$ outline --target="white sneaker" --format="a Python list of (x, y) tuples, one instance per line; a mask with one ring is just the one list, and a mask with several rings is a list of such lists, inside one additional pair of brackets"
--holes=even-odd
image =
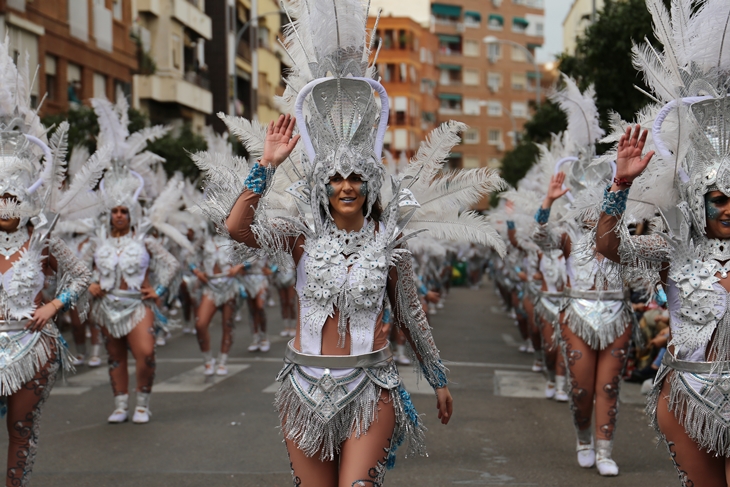
[(144, 424), (149, 422), (151, 414), (148, 407), (141, 407), (137, 406), (135, 410), (133, 417), (133, 423), (138, 424)]
[(184, 327), (182, 330), (183, 334), (190, 334), (194, 333), (194, 329), (195, 328), (187, 326), (189, 327)]
[(590, 468), (595, 465), (596, 457), (592, 438), (590, 444), (581, 444), (578, 440), (576, 449), (577, 453), (577, 459), (580, 466), (584, 468)]
[(98, 356), (91, 356), (87, 362), (87, 366), (92, 367), (97, 367), (101, 365), (102, 361), (100, 357)]
[(250, 352), (255, 352), (260, 350), (260, 338), (258, 333), (254, 333), (252, 344), (246, 349)]
[(554, 382), (550, 381), (549, 380), (546, 384), (545, 392), (545, 396), (547, 399), (551, 399), (555, 397), (556, 393), (556, 387)]
[(156, 345), (159, 346), (165, 346), (166, 344), (166, 339), (164, 335), (159, 335), (156, 339)]
[(259, 351), (264, 352), (268, 352), (270, 349), (270, 343), (267, 338), (264, 337), (259, 344)]
[(619, 473), (619, 469), (615, 461), (613, 461), (611, 457), (613, 442), (609, 440), (596, 440), (596, 466), (600, 475), (603, 476), (617, 476)]
[(292, 328), (290, 329), (289, 330), (289, 337), (295, 337), (296, 335), (296, 329)]
[(83, 365), (85, 361), (85, 357), (83, 354), (79, 354), (74, 357), (72, 361), (72, 365), (75, 366), (79, 366)]
[(532, 346), (531, 342), (530, 340), (526, 340), (523, 344), (519, 346), (518, 350), (522, 353), (530, 353), (529, 350)]
[(224, 364), (219, 364), (216, 369), (215, 374), (219, 376), (224, 376), (228, 375), (228, 370), (226, 365)]
[(528, 342), (526, 353), (528, 353), (533, 354), (535, 351), (534, 347), (531, 341)]
[(281, 331), (279, 335), (283, 337), (287, 337), (291, 334), (290, 333), (289, 329), (285, 329)]
[(543, 367), (543, 362), (540, 360), (535, 360), (533, 363), (532, 367), (532, 371), (538, 373), (543, 371), (544, 365)]
[(569, 401), (569, 397), (567, 393), (566, 392), (561, 390), (557, 390), (555, 393), (554, 400), (557, 402), (567, 402)]
[(113, 412), (108, 418), (108, 422), (113, 424), (126, 422), (128, 419), (128, 394), (122, 394), (114, 397), (116, 409)]
[(206, 376), (210, 376), (214, 375), (215, 371), (215, 359), (211, 359), (211, 360), (205, 362), (204, 367), (204, 375)]
[(395, 360), (397, 364), (402, 365), (410, 365), (411, 361), (408, 357), (408, 356), (404, 354), (401, 354), (397, 356)]
[(276, 305), (276, 303), (274, 299), (273, 298), (269, 298), (268, 303), (267, 301), (267, 306), (270, 307), (275, 307)]

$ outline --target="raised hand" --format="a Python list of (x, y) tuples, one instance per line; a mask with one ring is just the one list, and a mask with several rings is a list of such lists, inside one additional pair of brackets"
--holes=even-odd
[[(647, 129), (642, 132), (639, 124), (633, 127), (629, 126), (624, 134), (622, 135), (618, 145), (616, 179), (622, 182), (629, 184), (644, 171), (654, 154), (653, 150), (642, 157), (643, 151), (648, 133)], [(626, 184), (618, 184), (621, 186), (626, 186)]]
[(570, 190), (567, 188), (563, 188), (564, 183), (566, 175), (563, 172), (559, 172), (551, 177), (546, 197), (546, 204), (548, 201), (551, 206), (553, 202), (561, 197), (566, 194)]
[(261, 165), (272, 165), (275, 167), (282, 163), (291, 153), (300, 138), (300, 135), (292, 136), (296, 121), (295, 117), (288, 115), (281, 115), (276, 122), (270, 122), (267, 128), (263, 154), (261, 160)]

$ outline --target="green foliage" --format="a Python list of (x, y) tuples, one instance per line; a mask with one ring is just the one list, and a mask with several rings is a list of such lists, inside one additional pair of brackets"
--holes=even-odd
[[(146, 149), (166, 159), (164, 167), (168, 175), (172, 175), (177, 170), (194, 180), (198, 177), (199, 171), (188, 154), (208, 149), (204, 137), (194, 132), (189, 124), (185, 124), (179, 129), (170, 131), (167, 135), (149, 144)], [(68, 137), (70, 150), (77, 145), (83, 145), (87, 147), (90, 153), (95, 153), (97, 146), (96, 137), (99, 131), (99, 127), (96, 115), (91, 108), (83, 106), (64, 113), (43, 117), (42, 122), (46, 127), (57, 126), (66, 119), (70, 125)], [(150, 125), (149, 117), (144, 113), (131, 107), (128, 112), (130, 133), (136, 132)]]

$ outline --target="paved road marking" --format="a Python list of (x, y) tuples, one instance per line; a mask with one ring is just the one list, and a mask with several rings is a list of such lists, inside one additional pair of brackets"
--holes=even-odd
[(238, 365), (228, 364), (228, 375), (224, 376), (203, 376), (204, 364), (182, 373), (153, 386), (153, 393), (160, 393), (202, 392), (250, 367), (248, 364)]
[[(433, 390), (428, 383), (424, 379), (418, 380), (417, 376), (411, 366), (402, 366), (399, 368), (399, 372), (403, 385), (410, 394), (421, 395), (432, 395), (434, 394)], [(278, 382), (274, 382), (261, 391), (264, 393), (276, 393), (281, 385)]]
[(544, 391), (545, 387), (545, 379), (542, 374), (531, 372), (524, 372), (500, 370), (495, 370), (494, 375), (494, 395), (505, 397), (538, 398), (545, 399)]
[[(109, 385), (109, 373), (107, 367), (92, 368), (85, 372), (70, 376), (66, 379), (65, 383), (57, 383), (51, 392), (51, 395), (79, 395), (89, 391), (95, 387)], [(128, 372), (132, 377), (135, 373), (135, 369), (134, 365), (128, 365)]]

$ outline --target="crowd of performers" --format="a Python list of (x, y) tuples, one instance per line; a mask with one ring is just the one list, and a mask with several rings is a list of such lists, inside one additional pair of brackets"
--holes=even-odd
[[(433, 338), (428, 318), (442, 307), (454, 275), (477, 288), (486, 268), (525, 341), (519, 349), (534, 354), (533, 371), (546, 374), (545, 397), (569, 404), (575, 425), (577, 463), (604, 476), (619, 475), (612, 453), (618, 418), (618, 392), (631, 350), (642, 347), (642, 334), (634, 312), (636, 300), (667, 302), (669, 329), (649, 395), (648, 414), (668, 449), (683, 486), (727, 486), (730, 437), (730, 320), (728, 316), (730, 213), (730, 43), (723, 43), (730, 7), (724, 0), (693, 2), (647, 0), (663, 50), (643, 43), (633, 47), (634, 60), (650, 89), (650, 104), (629, 124), (614, 114), (608, 136), (600, 127), (592, 87), (581, 92), (574, 80), (564, 76), (549, 97), (567, 113), (568, 127), (540, 149), (540, 160), (514, 188), (501, 193), (501, 203), (486, 215), (464, 210), (506, 185), (491, 169), (447, 170), (444, 162), (466, 126), (450, 121), (432, 132), (411, 160), (396, 163), (383, 149), (389, 111), (388, 95), (378, 80), (376, 35), (367, 29), (367, 6), (359, 0), (308, 0), (292, 7), (283, 45), (293, 64), (280, 103), (284, 114), (266, 126), (240, 118), (220, 116), (250, 157), (236, 157), (226, 135), (208, 134), (208, 150), (191, 155), (204, 177), (195, 183), (165, 173), (164, 160), (146, 149), (147, 143), (166, 134), (168, 127), (150, 127), (130, 134), (127, 99), (91, 99), (99, 124), (95, 153), (67, 145), (69, 126), (43, 127), (30, 98), (32, 79), (27, 65), (17, 67), (5, 44), (0, 44), (0, 239), (0, 389), (0, 415), (6, 416), (9, 437), (6, 485), (28, 485), (38, 445), (41, 410), (60, 371), (99, 366), (106, 355), (114, 404), (109, 423), (149, 423), (157, 348), (179, 324), (198, 341), (205, 376), (226, 375), (236, 322), (248, 317), (253, 339), (247, 352), (266, 353), (272, 348), (266, 310), (275, 294), (279, 297), (286, 348), (275, 402), (296, 486), (381, 485), (399, 447), (425, 455), (425, 429), (395, 366), (411, 364), (435, 391), (439, 420), (446, 425), (454, 414), (446, 367)], [(221, 345), (215, 354), (209, 329), (218, 310), (222, 324)], [(135, 360), (136, 389), (131, 410), (128, 370), (129, 351)], [(56, 326), (66, 320), (75, 343), (68, 347)], [(599, 141), (613, 147), (597, 157)]]

